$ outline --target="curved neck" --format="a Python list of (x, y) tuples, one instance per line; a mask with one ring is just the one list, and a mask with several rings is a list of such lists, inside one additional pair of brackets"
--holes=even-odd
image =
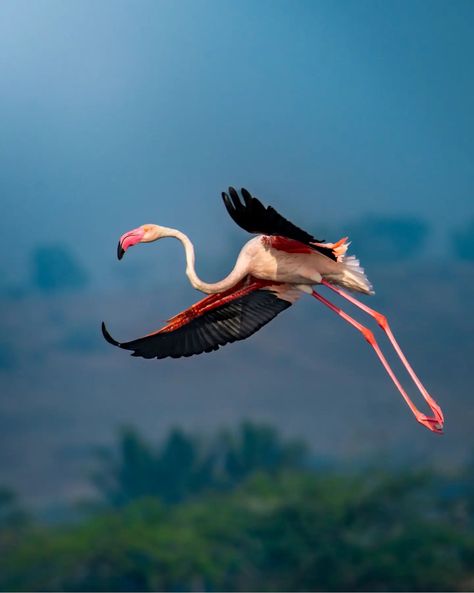
[(195, 268), (195, 254), (194, 247), (190, 239), (183, 233), (176, 229), (168, 228), (165, 236), (177, 238), (181, 242), (185, 250), (186, 260), (186, 274), (192, 285), (196, 289), (208, 294), (212, 294), (225, 291), (233, 287), (239, 281), (247, 275), (247, 261), (243, 257), (239, 256), (233, 269), (229, 275), (219, 282), (213, 283), (207, 283), (201, 280), (196, 273)]

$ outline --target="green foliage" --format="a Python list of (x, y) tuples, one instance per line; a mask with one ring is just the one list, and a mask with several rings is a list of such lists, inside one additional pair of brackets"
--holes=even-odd
[(301, 467), (307, 462), (307, 451), (304, 445), (298, 442), (283, 442), (275, 430), (270, 427), (243, 422), (235, 433), (224, 431), (206, 444), (178, 429), (173, 429), (161, 447), (155, 448), (144, 440), (131, 428), (125, 428), (120, 432), (118, 452), (104, 448), (97, 451), (98, 470), (94, 474), (93, 479), (105, 502), (114, 506), (121, 506), (144, 496), (155, 496), (167, 503), (177, 503), (206, 490), (220, 490), (232, 488), (253, 472), (260, 470), (274, 473), (286, 469)]
[[(17, 496), (9, 488), (0, 488), (0, 576), (2, 571), (2, 558), (4, 554), (16, 549), (16, 546), (23, 542), (32, 524), (30, 516), (24, 509), (18, 500)], [(0, 578), (0, 586), (1, 584), (1, 576)]]
[(267, 426), (260, 426), (244, 421), (236, 435), (229, 433), (223, 433), (215, 445), (216, 450), (224, 451), (224, 466), (227, 478), (234, 485), (254, 471), (260, 470), (273, 473), (285, 468), (303, 467), (307, 460), (307, 450), (303, 443), (295, 441), (287, 443), (283, 443), (275, 429)]
[(222, 432), (207, 443), (174, 429), (160, 447), (152, 447), (130, 428), (121, 431), (118, 450), (100, 450), (101, 471), (96, 477), (106, 504), (73, 524), (50, 526), (29, 522), (12, 492), (0, 490), (0, 590), (75, 591), (181, 591), (192, 590), (265, 591), (342, 590), (365, 591), (412, 591), (470, 590), (474, 584), (474, 485), (471, 467), (457, 477), (441, 477), (429, 472), (391, 471), (372, 468), (350, 474), (333, 471), (317, 472), (308, 468), (305, 448), (297, 443), (285, 443), (272, 428), (244, 423), (234, 432)]
[(206, 496), (196, 501), (165, 508), (157, 499), (144, 499), (90, 518), (79, 525), (61, 528), (34, 528), (23, 541), (3, 554), (0, 585), (3, 590), (144, 590), (261, 590), (456, 590), (470, 585), (474, 555), (474, 540), (470, 529), (453, 518), (453, 506), (436, 493), (432, 476), (407, 472), (396, 476), (370, 472), (352, 477), (332, 474), (320, 475), (298, 472), (285, 472), (275, 476), (257, 473), (234, 491)]

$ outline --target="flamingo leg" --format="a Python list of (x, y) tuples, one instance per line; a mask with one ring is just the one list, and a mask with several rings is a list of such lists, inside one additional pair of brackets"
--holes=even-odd
[(387, 336), (401, 361), (415, 384), (440, 423), (443, 424), (444, 420), (444, 416), (441, 408), (434, 399), (428, 392), (410, 365), (396, 339), (390, 327), (386, 317), (382, 314), (372, 309), (345, 291), (331, 284), (325, 280), (321, 280), (323, 284), (375, 319), (377, 323)]
[(374, 350), (383, 366), (419, 423), (436, 433), (442, 434), (443, 421), (442, 414), (438, 415), (433, 409), (434, 417), (428, 417), (419, 411), (402, 386), (382, 352), (371, 330), (361, 324), (352, 317), (317, 292), (313, 290), (312, 296), (328, 307), (360, 332), (371, 346)]

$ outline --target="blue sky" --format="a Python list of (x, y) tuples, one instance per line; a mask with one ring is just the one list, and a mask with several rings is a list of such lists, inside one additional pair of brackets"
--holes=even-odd
[[(98, 278), (108, 278), (119, 234), (146, 221), (179, 227), (191, 236), (204, 258), (215, 258), (245, 235), (232, 224), (219, 201), (219, 192), (230, 184), (245, 186), (314, 234), (329, 226), (350, 234), (350, 221), (370, 213), (419, 215), (434, 225), (437, 237), (474, 214), (474, 116), (472, 2), (281, 1), (123, 2), (11, 1), (0, 3), (0, 179), (2, 243), (9, 248), (0, 270), (6, 279), (23, 277), (32, 247), (48, 241), (69, 241)], [(156, 273), (166, 273), (177, 264), (177, 246), (166, 246), (157, 258)]]
[[(173, 240), (136, 248), (119, 263), (115, 256), (120, 234), (148, 221), (179, 228), (189, 234), (197, 247), (197, 268), (204, 280), (217, 281), (248, 236), (231, 221), (219, 198), (229, 184), (246, 187), (304, 229), (330, 240), (356, 232), (358, 220), (373, 214), (420, 217), (433, 229), (429, 254), (447, 256), (448, 233), (474, 216), (474, 35), (473, 1), (224, 1), (43, 1), (1, 0), (0, 5), (0, 289), (4, 326), (0, 336), (0, 368), (1, 472), (19, 490), (32, 497), (74, 495), (84, 483), (82, 461), (88, 447), (111, 438), (117, 425), (131, 422), (157, 440), (174, 424), (201, 430), (228, 425), (244, 417), (266, 421), (307, 440), (319, 454), (358, 456), (384, 450), (455, 466), (472, 452), (472, 316), (466, 315), (473, 296), (472, 268), (422, 262), (382, 267), (362, 261), (377, 292), (371, 305), (387, 314), (412, 364), (442, 405), (448, 419), (446, 439), (437, 439), (412, 421), (380, 365), (353, 330), (308, 298), (250, 339), (212, 354), (183, 361), (139, 361), (109, 347), (98, 331), (103, 318), (117, 338), (131, 338), (151, 330), (198, 298), (185, 277), (182, 247)], [(4, 287), (26, 284), (31, 276), (31, 250), (47, 243), (67, 243), (96, 280), (87, 292), (20, 299), (4, 298)]]

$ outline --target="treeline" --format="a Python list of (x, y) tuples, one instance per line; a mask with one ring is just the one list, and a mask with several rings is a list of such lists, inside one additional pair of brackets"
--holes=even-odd
[(272, 474), (288, 469), (300, 469), (309, 464), (308, 448), (300, 441), (283, 441), (274, 428), (244, 421), (234, 432), (223, 430), (210, 439), (196, 437), (174, 428), (160, 446), (154, 446), (146, 441), (132, 428), (121, 429), (117, 448), (101, 448), (96, 450), (97, 469), (91, 477), (104, 504), (114, 506), (122, 506), (141, 497), (155, 497), (168, 504), (174, 504), (207, 491), (220, 491), (234, 488), (253, 472), (260, 471)]
[[(470, 471), (451, 479), (425, 471), (393, 471), (372, 468), (349, 473), (333, 469), (317, 470), (308, 466), (308, 456), (299, 445), (284, 442), (273, 429), (246, 424), (233, 433), (223, 433), (206, 442), (175, 430), (159, 448), (150, 445), (129, 430), (122, 433), (117, 451), (101, 452), (100, 467), (108, 476), (108, 487), (99, 486), (102, 505), (73, 524), (50, 526), (29, 520), (11, 495), (0, 496), (0, 586), (1, 590), (86, 591), (132, 590), (147, 591), (227, 590), (231, 591), (300, 590), (380, 590), (385, 591), (472, 590), (474, 583), (474, 489)], [(206, 488), (177, 487), (178, 483), (194, 484), (195, 474), (207, 459), (210, 468)], [(142, 484), (150, 470), (155, 477), (146, 485)], [(165, 484), (165, 475), (174, 483), (173, 489)], [(136, 462), (141, 469), (129, 474)], [(180, 466), (183, 459), (187, 459), (186, 470)]]

